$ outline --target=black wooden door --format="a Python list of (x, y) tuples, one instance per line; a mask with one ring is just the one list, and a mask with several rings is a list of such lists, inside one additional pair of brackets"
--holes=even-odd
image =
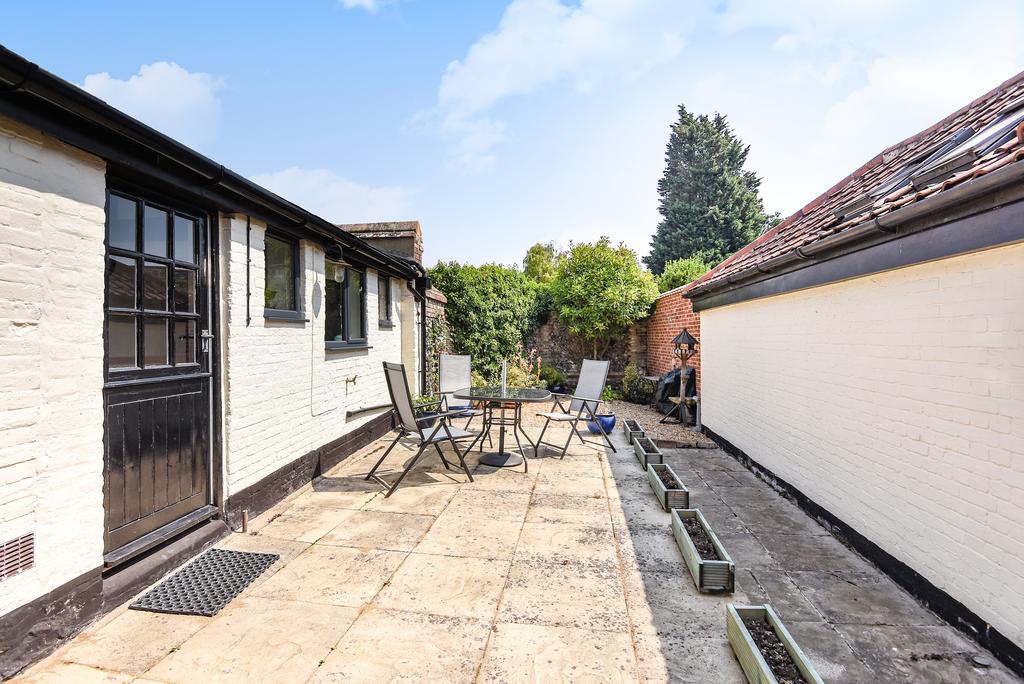
[(105, 550), (109, 559), (122, 559), (157, 543), (191, 520), (200, 519), (210, 503), (210, 466), (211, 379), (207, 332), (210, 328), (209, 293), (208, 227), (202, 215), (135, 195), (109, 191), (107, 209), (105, 328)]

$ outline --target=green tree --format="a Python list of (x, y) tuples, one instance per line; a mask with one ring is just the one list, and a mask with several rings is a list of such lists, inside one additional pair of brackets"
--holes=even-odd
[(490, 381), (497, 377), (502, 360), (513, 357), (535, 325), (537, 318), (537, 284), (516, 269), (494, 264), (479, 266), (464, 265), (456, 262), (440, 262), (428, 271), (433, 285), (446, 294), (448, 301), (445, 312), (451, 332), (451, 345), (455, 353), (470, 354), (473, 358), (473, 367)]
[(678, 122), (673, 126), (666, 152), (666, 167), (658, 186), (662, 219), (652, 240), (650, 254), (643, 259), (653, 272), (660, 274), (670, 260), (695, 256), (710, 264), (716, 264), (758, 236), (768, 220), (758, 193), (760, 179), (752, 172), (743, 169), (749, 150), (734, 133), (722, 114), (694, 116), (680, 105)]
[(675, 259), (666, 263), (663, 271), (658, 280), (660, 292), (666, 292), (694, 281), (709, 270), (709, 266), (699, 257), (694, 257)]
[(652, 275), (640, 267), (635, 252), (623, 245), (613, 247), (606, 236), (594, 243), (573, 244), (560, 266), (550, 288), (554, 309), (571, 333), (591, 343), (595, 359), (602, 356), (615, 336), (623, 334), (632, 323), (648, 314), (651, 305), (657, 297), (658, 291)]
[(523, 260), (523, 271), (526, 276), (537, 282), (545, 284), (551, 282), (555, 277), (562, 255), (553, 242), (537, 243), (530, 247)]

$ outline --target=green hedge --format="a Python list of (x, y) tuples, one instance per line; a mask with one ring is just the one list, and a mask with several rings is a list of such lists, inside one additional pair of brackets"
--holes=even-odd
[(451, 331), (454, 352), (473, 356), (473, 370), (481, 372), (489, 381), (499, 376), (502, 359), (511, 358), (517, 351), (517, 344), (522, 344), (537, 325), (539, 310), (538, 295), (541, 287), (518, 270), (495, 264), (479, 266), (464, 265), (456, 262), (440, 262), (428, 271), (433, 285), (447, 296), (446, 315)]

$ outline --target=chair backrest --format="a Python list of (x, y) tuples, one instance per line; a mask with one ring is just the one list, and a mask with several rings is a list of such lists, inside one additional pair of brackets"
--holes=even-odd
[(461, 389), (465, 389), (471, 386), (471, 356), (465, 355), (441, 354), (439, 358), (439, 393), (445, 397), (445, 406), (451, 406), (455, 400), (453, 393)]
[[(578, 383), (572, 396), (599, 400), (606, 384), (610, 362), (605, 360), (593, 360), (587, 359), (582, 362)], [(578, 412), (583, 406), (583, 402), (574, 398), (570, 403), (570, 412)], [(591, 405), (590, 409), (596, 411), (597, 405)]]
[(400, 364), (384, 362), (383, 365), (388, 388), (399, 425), (404, 430), (422, 438), (422, 433), (416, 419), (404, 366)]

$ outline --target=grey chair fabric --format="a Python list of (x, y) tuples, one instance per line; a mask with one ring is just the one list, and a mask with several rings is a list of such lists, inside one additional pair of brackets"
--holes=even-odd
[[(563, 406), (559, 399), (555, 396), (555, 410), (536, 414), (546, 419), (538, 441), (538, 450), (541, 445), (559, 450), (562, 459), (574, 435), (583, 443), (606, 446), (616, 452), (615, 448), (600, 422), (595, 420), (595, 416), (601, 402), (600, 398), (606, 384), (610, 363), (607, 361), (586, 359), (582, 362), (579, 380), (573, 393), (569, 398), (568, 406)], [(565, 443), (561, 445), (543, 441), (543, 437), (551, 422), (571, 423), (569, 435)], [(604, 440), (600, 443), (584, 439), (578, 432), (579, 422), (595, 421)]]
[[(436, 413), (417, 418), (413, 406), (404, 365), (384, 362), (384, 373), (393, 407), (398, 434), (366, 476), (366, 480), (373, 478), (388, 488), (385, 497), (390, 497), (427, 448), (433, 446), (446, 469), (452, 469), (441, 448), (441, 444), (447, 442), (452, 446), (463, 470), (472, 482), (473, 478), (464, 459), (481, 435), (450, 426), (446, 419), (462, 412)], [(395, 482), (389, 485), (374, 474), (396, 445), (403, 439), (410, 440), (419, 447)], [(460, 450), (458, 441), (473, 439), (465, 451)]]
[(441, 354), (439, 358), (439, 391), (446, 406), (453, 408), (461, 404), (465, 404), (464, 400), (455, 400), (454, 393), (459, 390), (469, 388), (471, 384), (471, 357), (467, 355)]
[[(475, 417), (484, 415), (484, 411), (473, 406), (469, 401), (457, 399), (454, 395), (455, 392), (471, 387), (472, 383), (471, 374), (471, 355), (440, 354), (438, 363), (439, 377), (440, 411), (450, 411), (454, 414), (447, 419), (450, 425), (454, 418), (468, 418), (464, 428), (468, 430)], [(487, 425), (484, 425), (483, 432), (489, 444), (491, 439)], [(483, 444), (481, 439), (481, 450)]]

